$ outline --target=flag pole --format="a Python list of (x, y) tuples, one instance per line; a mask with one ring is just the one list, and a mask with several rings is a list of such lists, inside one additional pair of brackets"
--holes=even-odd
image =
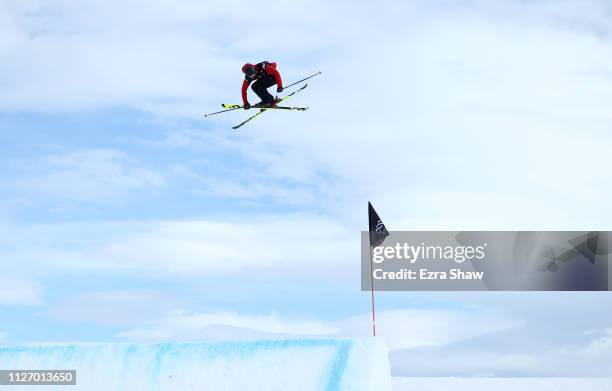
[(389, 234), (384, 224), (376, 212), (373, 206), (368, 201), (368, 214), (369, 236), (369, 251), (368, 253), (370, 265), (371, 300), (372, 318), (372, 332), (374, 337), (376, 337), (375, 299), (375, 292), (373, 270), (373, 263), (372, 256), (374, 248), (383, 243), (385, 239)]
[(369, 249), (370, 273), (371, 289), (371, 298), (372, 320), (372, 328), (373, 336), (376, 337), (376, 333), (375, 312), (375, 304), (374, 285), (373, 272), (372, 251), (372, 247), (370, 244)]

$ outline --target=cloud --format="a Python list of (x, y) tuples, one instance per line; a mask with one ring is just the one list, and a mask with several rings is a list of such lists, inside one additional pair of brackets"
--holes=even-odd
[[(487, 334), (475, 335), (468, 340), (450, 341), (447, 345), (431, 346), (424, 345), (393, 351), (390, 356), (395, 376), (500, 376), (504, 377), (523, 376), (598, 377), (609, 376), (608, 364), (612, 358), (612, 350), (609, 312), (603, 309), (610, 306), (603, 292), (523, 293), (511, 292), (490, 294), (485, 296), (475, 293), (439, 293), (433, 295), (449, 307), (462, 303), (468, 308), (479, 308), (491, 311), (495, 308), (502, 309), (509, 319), (519, 320), (520, 327), (511, 327)], [(487, 321), (479, 325), (475, 323), (474, 327), (487, 327)], [(464, 330), (463, 324), (459, 321), (457, 329)], [(492, 317), (498, 321), (504, 317)]]
[[(97, 249), (98, 265), (107, 265), (112, 268), (155, 269), (178, 273), (213, 273), (217, 272), (234, 273), (253, 272), (263, 274), (265, 270), (278, 269), (292, 274), (306, 265), (346, 262), (346, 252), (351, 253), (351, 234), (335, 223), (321, 219), (292, 216), (278, 217), (258, 221), (229, 223), (207, 221), (163, 222), (142, 227), (143, 229), (111, 241)], [(306, 247), (305, 243), (318, 243), (318, 246)]]
[[(44, 273), (59, 273), (63, 270), (82, 271), (103, 270), (128, 272), (133, 271), (157, 273), (161, 272), (182, 275), (224, 274), (275, 275), (294, 276), (298, 273), (319, 277), (327, 273), (332, 279), (330, 271), (344, 270), (354, 277), (360, 273), (353, 260), (359, 259), (359, 236), (337, 223), (323, 217), (290, 214), (224, 222), (208, 220), (141, 222), (124, 222), (45, 224), (11, 228), (11, 249), (4, 251), (3, 263), (7, 264), (18, 262), (22, 265), (29, 265)], [(340, 278), (347, 278), (347, 273), (342, 273)]]
[(35, 161), (26, 163), (21, 165), (21, 170), (25, 172), (16, 180), (16, 186), (21, 190), (46, 195), (65, 200), (82, 201), (92, 201), (107, 200), (129, 192), (163, 187), (166, 183), (163, 175), (155, 171), (140, 165), (121, 151), (102, 149), (82, 149), (65, 151), (45, 156)]
[(473, 378), (433, 377), (421, 378), (416, 377), (406, 378), (394, 377), (393, 380), (393, 390), (398, 391), (408, 391), (412, 390), (431, 391), (446, 390), (465, 391), (487, 391), (493, 389), (499, 391), (512, 391), (520, 389), (526, 391), (565, 391), (582, 390), (587, 391), (606, 390), (612, 388), (612, 379), (599, 378), (562, 378), (564, 377), (550, 378)]
[(323, 322), (311, 320), (290, 319), (276, 315), (241, 315), (229, 312), (219, 312), (207, 314), (197, 314), (175, 313), (161, 319), (153, 326), (147, 329), (134, 329), (120, 333), (118, 337), (139, 340), (146, 340), (187, 339), (196, 337), (210, 339), (221, 339), (236, 338), (238, 334), (258, 338), (308, 336), (330, 336), (336, 333), (337, 329), (330, 325)]
[(78, 323), (102, 325), (117, 325), (136, 324), (155, 317), (169, 310), (177, 304), (177, 299), (171, 296), (144, 290), (115, 290), (107, 291), (82, 293), (65, 299), (55, 304), (46, 311), (53, 319), (66, 323)]
[(612, 358), (612, 327), (603, 331), (600, 336), (597, 337), (590, 343), (586, 347), (578, 349), (578, 355), (584, 357), (588, 357), (598, 359), (604, 362), (609, 362)]
[[(526, 340), (523, 345), (513, 346), (508, 342), (485, 348), (476, 344), (456, 346), (451, 345), (444, 348), (432, 348), (416, 349), (392, 352), (393, 374), (403, 376), (486, 376), (509, 377), (517, 376), (542, 377), (554, 376), (575, 377), (609, 377), (609, 363), (612, 358), (612, 346), (610, 342), (610, 329), (598, 332), (599, 335), (583, 343), (555, 340), (556, 347), (537, 346), (534, 350)], [(503, 333), (496, 338), (505, 338)], [(504, 350), (503, 345), (508, 345)], [(418, 361), (413, 359), (419, 357)]]
[(502, 351), (490, 352), (465, 349), (454, 349), (448, 347), (437, 349), (420, 349), (391, 352), (390, 359), (393, 363), (392, 372), (393, 376), (416, 376), (428, 377), (443, 376), (462, 377), (485, 376), (489, 377), (512, 376), (546, 376), (542, 374), (542, 368), (537, 368), (544, 363), (538, 358), (530, 354), (506, 353)]
[[(390, 350), (394, 351), (429, 346), (446, 346), (457, 342), (471, 339), (478, 336), (505, 331), (522, 327), (525, 323), (501, 312), (488, 310), (471, 311), (449, 310), (389, 310), (377, 312), (377, 334), (385, 337)], [(367, 335), (368, 319), (370, 315), (364, 314), (343, 321), (343, 330), (350, 335), (354, 336)]]
[[(342, 181), (324, 167), (312, 161), (311, 157), (297, 146), (289, 146), (279, 149), (258, 141), (255, 135), (246, 135), (239, 139), (226, 137), (226, 130), (216, 129), (210, 132), (203, 132), (192, 129), (166, 130), (160, 138), (138, 137), (124, 139), (127, 144), (147, 148), (149, 152), (156, 153), (173, 154), (180, 157), (169, 168), (175, 181), (187, 180), (190, 186), (189, 193), (207, 199), (223, 199), (230, 202), (240, 202), (254, 204), (275, 204), (291, 208), (326, 204), (336, 197), (328, 190), (333, 186), (335, 181)], [(219, 165), (220, 159), (225, 164)]]
[(38, 306), (43, 304), (42, 290), (42, 286), (35, 282), (27, 280), (11, 278), (7, 276), (0, 277), (0, 306)]
[[(136, 328), (120, 333), (118, 337), (138, 340), (213, 339), (293, 338), (298, 337), (353, 338), (366, 337), (370, 331), (370, 314), (364, 314), (340, 320), (326, 321), (310, 320), (277, 314), (264, 316), (240, 314), (228, 312), (193, 314), (180, 312), (171, 314), (155, 321), (148, 328)], [(521, 327), (522, 323), (514, 319), (485, 311), (479, 312), (469, 312), (438, 310), (385, 310), (377, 313), (378, 336), (384, 337), (391, 351), (427, 346), (444, 346), (483, 335)]]
[(220, 180), (213, 178), (206, 181), (206, 188), (194, 190), (194, 194), (217, 197), (230, 198), (235, 198), (243, 200), (260, 200), (264, 199), (268, 200), (272, 199), (280, 202), (286, 205), (301, 205), (310, 203), (314, 200), (312, 193), (306, 190), (294, 189), (290, 187), (278, 184), (272, 185), (255, 180), (251, 181)]

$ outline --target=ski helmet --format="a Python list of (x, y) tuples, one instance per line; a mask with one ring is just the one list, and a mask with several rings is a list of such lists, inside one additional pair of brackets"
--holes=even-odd
[(246, 76), (250, 78), (254, 77), (256, 73), (256, 70), (254, 65), (249, 63), (246, 63), (242, 68), (243, 74), (244, 72)]

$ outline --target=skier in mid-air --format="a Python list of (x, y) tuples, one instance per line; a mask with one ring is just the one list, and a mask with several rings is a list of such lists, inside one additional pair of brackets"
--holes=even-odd
[[(204, 115), (206, 117), (235, 110), (241, 108), (248, 109), (252, 106), (248, 103), (247, 94), (248, 88), (254, 80), (252, 88), (255, 93), (261, 98), (262, 101), (253, 106), (259, 108), (259, 111), (231, 129), (237, 129), (256, 118), (263, 113), (267, 111), (276, 111), (280, 110), (291, 111), (306, 111), (309, 107), (298, 107), (278, 106), (278, 102), (283, 102), (305, 89), (308, 85), (307, 83), (287, 94), (281, 98), (275, 98), (269, 93), (267, 89), (276, 84), (278, 93), (283, 92), (283, 84), (280, 74), (276, 68), (276, 63), (265, 61), (254, 65), (247, 62), (242, 68), (242, 72), (246, 75), (242, 87), (242, 93), (243, 105), (222, 103), (223, 110)], [(285, 87), (290, 87), (294, 86), (321, 74), (320, 71), (316, 73), (290, 84)]]
[(262, 101), (252, 107), (275, 106), (278, 101), (268, 92), (268, 88), (276, 84), (277, 86), (277, 93), (281, 93), (283, 90), (282, 80), (279, 72), (276, 68), (276, 63), (265, 61), (257, 64), (246, 63), (242, 68), (242, 72), (246, 75), (242, 85), (242, 96), (244, 109), (249, 109), (251, 106), (248, 101), (247, 94), (248, 86), (254, 81), (252, 89)]

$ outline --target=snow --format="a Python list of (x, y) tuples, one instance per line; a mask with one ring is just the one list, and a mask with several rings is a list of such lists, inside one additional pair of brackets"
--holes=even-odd
[[(322, 390), (329, 391), (340, 390), (361, 391), (372, 390), (391, 391), (391, 380), (387, 349), (383, 339), (373, 338), (354, 340), (285, 340), (187, 343), (129, 344), (85, 344), (0, 347), (0, 369), (77, 369), (77, 386), (65, 386), (66, 390), (160, 390)], [(3, 390), (24, 390), (23, 386), (2, 387)], [(31, 390), (48, 390), (49, 386), (25, 387)], [(57, 390), (65, 387), (51, 387)]]
[(393, 391), (460, 391), (464, 390), (475, 391), (566, 391), (608, 391), (612, 390), (612, 378), (444, 378), (417, 378), (395, 377), (392, 379), (393, 385)]

